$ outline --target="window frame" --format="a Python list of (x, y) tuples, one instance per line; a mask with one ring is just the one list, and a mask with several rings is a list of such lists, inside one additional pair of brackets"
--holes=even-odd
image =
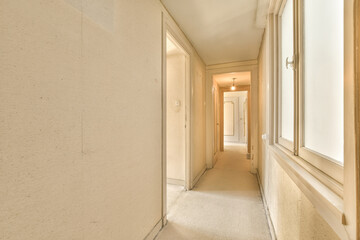
[[(297, 66), (298, 72), (298, 82), (299, 88), (298, 95), (299, 93), (298, 110), (299, 121), (298, 130), (299, 134), (298, 149), (298, 156), (302, 158), (307, 161), (314, 166), (323, 171), (328, 175), (333, 178), (337, 181), (342, 184), (344, 183), (343, 164), (341, 164), (335, 160), (322, 154), (312, 150), (305, 147), (304, 140), (304, 131), (305, 127), (304, 112), (304, 93), (305, 95), (304, 86), (305, 79), (304, 76), (304, 50), (304, 40), (299, 36), (304, 36), (304, 0), (297, 0), (298, 2), (297, 9), (298, 7), (298, 24), (299, 28), (298, 41), (298, 62)], [(345, 37), (345, 34), (342, 35)]]
[[(305, 147), (304, 142), (304, 62), (304, 42), (302, 38), (304, 31), (304, 0), (282, 0), (278, 13), (275, 15), (277, 32), (277, 39), (275, 43), (277, 50), (277, 58), (276, 65), (277, 73), (275, 97), (276, 102), (275, 107), (277, 111), (277, 117), (275, 120), (275, 142), (282, 150), (287, 152), (287, 154), (292, 156), (293, 160), (299, 164), (338, 195), (343, 198), (344, 170), (344, 166), (336, 161), (320, 153), (314, 151)], [(294, 48), (294, 130), (294, 137), (293, 142), (281, 137), (281, 70), (282, 65), (281, 44), (281, 23), (281, 19), (284, 7), (287, 1), (293, 1), (293, 8), (294, 40), (293, 44)], [(344, 38), (346, 37), (344, 31)]]
[[(281, 146), (294, 153), (295, 151), (295, 142), (293, 141), (289, 141), (289, 140), (282, 137), (282, 96), (281, 92), (282, 86), (282, 43), (282, 17), (285, 6), (287, 2), (288, 1), (293, 1), (293, 7), (295, 4), (295, 0), (287, 0), (283, 0), (280, 7), (277, 19), (277, 31), (278, 29), (277, 35), (278, 43), (277, 41), (278, 56), (277, 67), (278, 71), (277, 94), (277, 131), (276, 129), (277, 136), (275, 140), (275, 142), (281, 145)], [(293, 41), (293, 56), (295, 56), (295, 45)], [(295, 71), (293, 75), (295, 81)], [(294, 129), (294, 137), (295, 135), (295, 127)], [(295, 41), (295, 34), (293, 38)], [(294, 107), (294, 114), (295, 112), (295, 105)], [(294, 21), (295, 19), (294, 18), (293, 23), (295, 25)], [(295, 89), (295, 85), (294, 83), (294, 87)], [(295, 95), (295, 90), (294, 93)]]
[(278, 141), (278, 95), (279, 73), (278, 69), (279, 59), (279, 38), (279, 10), (284, 0), (275, 0), (270, 3), (267, 29), (269, 30), (269, 35), (267, 39), (269, 46), (269, 60), (270, 66), (268, 79), (270, 85), (268, 90), (270, 98), (269, 115), (269, 141), (268, 145), (269, 153), (273, 158), (291, 179), (312, 204), (320, 215), (331, 227), (338, 235), (342, 239), (358, 239), (360, 235), (360, 174), (359, 170), (360, 162), (360, 151), (358, 146), (360, 145), (360, 99), (359, 95), (360, 83), (360, 56), (359, 52), (360, 40), (359, 26), (360, 22), (360, 0), (344, 0), (344, 86), (344, 168), (343, 172), (344, 178), (344, 183), (342, 184), (335, 180), (327, 174), (287, 149), (281, 146)]

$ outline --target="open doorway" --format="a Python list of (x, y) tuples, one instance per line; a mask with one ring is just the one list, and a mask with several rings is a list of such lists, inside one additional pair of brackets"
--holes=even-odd
[(214, 103), (214, 116), (215, 127), (214, 131), (215, 135), (214, 140), (215, 152), (223, 152), (229, 146), (237, 148), (249, 158), (251, 151), (251, 145), (250, 120), (251, 116), (250, 105), (251, 94), (250, 90), (251, 82), (251, 72), (233, 72), (216, 75), (213, 75)]
[(224, 125), (224, 145), (238, 146), (247, 149), (247, 142), (248, 130), (247, 126), (248, 122), (247, 118), (248, 114), (248, 106), (247, 91), (234, 91), (230, 92), (224, 92), (224, 121), (223, 119)]
[(188, 142), (189, 144), (188, 135), (187, 111), (188, 107), (187, 90), (188, 85), (187, 82), (189, 78), (189, 55), (175, 39), (171, 34), (167, 33), (166, 38), (166, 108), (166, 130), (165, 128), (166, 136), (166, 204), (166, 212), (168, 212), (175, 203), (181, 192), (187, 188), (188, 165)]

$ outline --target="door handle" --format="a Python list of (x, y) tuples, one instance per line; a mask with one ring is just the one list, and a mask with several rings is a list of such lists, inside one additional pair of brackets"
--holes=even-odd
[(286, 59), (286, 69), (289, 69), (294, 70), (295, 66), (295, 63), (294, 56), (290, 57), (292, 58), (288, 57)]

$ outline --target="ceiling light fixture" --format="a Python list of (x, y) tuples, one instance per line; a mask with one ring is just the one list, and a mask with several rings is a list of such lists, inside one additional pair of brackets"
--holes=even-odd
[(234, 84), (234, 82), (236, 79), (237, 78), (233, 78), (233, 83), (231, 89), (231, 90), (235, 90), (236, 88)]

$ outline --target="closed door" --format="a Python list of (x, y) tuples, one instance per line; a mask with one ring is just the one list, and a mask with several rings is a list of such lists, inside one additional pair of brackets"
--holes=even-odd
[(235, 97), (227, 97), (229, 98), (224, 98), (224, 141), (227, 142), (239, 142), (240, 138), (239, 137), (239, 98)]
[(239, 138), (240, 143), (247, 143), (247, 99), (246, 95), (244, 96), (239, 97)]

